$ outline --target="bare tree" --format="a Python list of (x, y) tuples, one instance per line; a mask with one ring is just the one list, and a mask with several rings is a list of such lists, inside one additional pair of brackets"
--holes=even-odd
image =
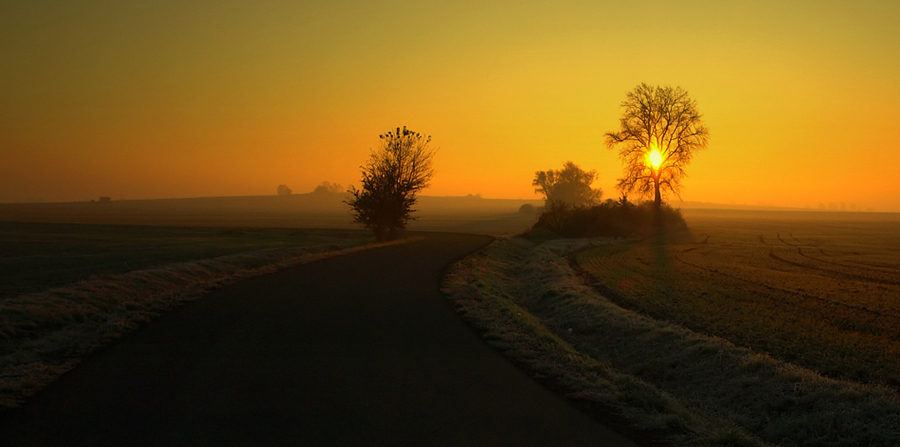
[(434, 172), (432, 163), (435, 152), (429, 146), (431, 138), (404, 128), (379, 136), (382, 145), (379, 149), (373, 150), (366, 165), (361, 167), (362, 173), (362, 182), (361, 189), (350, 188), (351, 198), (347, 200), (352, 210), (355, 221), (374, 231), (377, 240), (389, 240), (399, 238), (411, 217), (412, 207), (416, 202), (416, 194), (428, 186)]
[(571, 161), (567, 161), (561, 170), (536, 171), (532, 184), (535, 188), (535, 192), (543, 194), (547, 203), (555, 201), (565, 205), (574, 207), (589, 206), (598, 203), (602, 196), (602, 191), (591, 187), (597, 176), (596, 170), (585, 171)]
[(642, 83), (626, 94), (626, 99), (621, 105), (624, 109), (619, 131), (606, 133), (606, 145), (608, 149), (618, 149), (620, 158), (624, 163), (625, 176), (618, 181), (617, 188), (624, 193), (635, 192), (644, 197), (654, 196), (655, 209), (659, 210), (664, 193), (671, 192), (680, 198), (680, 182), (686, 175), (685, 169), (696, 151), (707, 148), (709, 131), (703, 123), (696, 104), (681, 87), (653, 86)]

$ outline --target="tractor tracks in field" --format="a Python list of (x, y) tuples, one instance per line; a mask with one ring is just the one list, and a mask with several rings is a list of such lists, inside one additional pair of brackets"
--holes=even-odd
[[(802, 251), (802, 247), (798, 247), (798, 254), (804, 257), (815, 261), (829, 264), (841, 267), (864, 270), (879, 274), (895, 274), (900, 273), (897, 269), (886, 268), (867, 265), (853, 265), (836, 262), (823, 259), (812, 256)], [(825, 256), (829, 256), (823, 250), (819, 249), (819, 252)]]
[[(734, 274), (684, 259), (682, 255), (708, 246), (708, 236), (704, 242), (672, 254), (674, 260), (685, 265), (713, 274), (723, 276), (751, 286), (757, 289), (758, 293), (778, 302), (785, 303), (789, 302), (788, 297), (777, 297), (776, 294), (763, 292), (763, 290), (782, 293), (799, 298), (818, 302), (869, 315), (875, 318), (885, 318), (895, 321), (900, 321), (900, 315), (878, 311), (863, 305), (851, 304), (787, 288), (775, 286), (761, 281), (750, 279)], [(763, 235), (759, 235), (760, 241), (768, 248), (770, 258), (797, 267), (810, 270), (832, 277), (838, 276), (849, 280), (880, 284), (890, 286), (900, 285), (900, 282), (889, 279), (880, 279), (823, 268), (789, 260), (775, 254), (773, 248), (777, 248), (777, 244), (767, 243)], [(603, 283), (573, 259), (569, 263), (577, 267), (584, 278), (589, 278), (587, 283), (600, 293), (616, 301), (628, 301), (613, 288)], [(636, 274), (651, 277), (638, 269), (627, 268), (627, 259), (622, 259), (622, 253), (616, 253), (618, 260), (609, 259), (621, 268), (626, 268)], [(779, 233), (777, 239), (788, 246), (796, 247), (800, 255), (816, 261), (828, 262), (811, 257), (802, 252), (804, 247), (787, 242)], [(853, 268), (835, 263), (833, 264), (848, 268)], [(801, 242), (792, 236), (793, 241)]]
[[(715, 269), (706, 267), (683, 259), (677, 255), (673, 257), (678, 261), (686, 265), (715, 274), (725, 276), (742, 282), (751, 284), (757, 287), (773, 291), (781, 292), (807, 299), (838, 306), (843, 308), (850, 309), (872, 315), (879, 318), (883, 317), (900, 321), (900, 315), (891, 314), (877, 311), (864, 306), (855, 305), (829, 299), (797, 291), (774, 286)], [(783, 303), (788, 301), (785, 299), (779, 299), (767, 294), (771, 300), (773, 299)]]
[[(838, 270), (815, 266), (800, 262), (792, 261), (775, 254), (774, 250), (770, 250), (769, 257), (784, 263), (798, 267), (815, 271), (834, 277), (840, 277), (845, 279), (887, 285), (900, 286), (900, 281), (884, 278), (868, 276)], [(847, 269), (856, 269), (868, 271), (877, 274), (889, 274), (889, 272), (870, 267), (856, 266), (844, 264), (815, 257), (803, 252), (804, 248), (812, 248), (808, 245), (802, 245), (790, 243), (784, 240), (779, 232), (777, 238), (783, 243), (788, 246), (796, 248), (799, 256), (821, 263), (828, 264)], [(824, 256), (828, 256), (821, 248), (815, 247), (811, 247), (819, 250)], [(799, 243), (799, 241), (789, 232), (790, 237)]]
[[(769, 252), (769, 257), (784, 263), (791, 265), (826, 274), (826, 276), (833, 277), (840, 277), (845, 279), (866, 282), (897, 286), (900, 285), (900, 281), (881, 278), (875, 278), (867, 276), (844, 272), (836, 270), (813, 266), (803, 263), (788, 260), (779, 256), (773, 252)], [(801, 256), (821, 262), (827, 262), (803, 254), (799, 247), (798, 252)], [(844, 267), (852, 268), (854, 267), (845, 266), (841, 264), (831, 263), (832, 264)]]

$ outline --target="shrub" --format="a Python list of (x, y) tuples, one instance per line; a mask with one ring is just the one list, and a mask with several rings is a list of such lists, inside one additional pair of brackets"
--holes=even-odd
[(687, 226), (679, 210), (664, 205), (657, 211), (651, 201), (636, 205), (624, 199), (620, 201), (608, 200), (599, 205), (587, 207), (573, 207), (560, 202), (552, 201), (548, 203), (533, 228), (549, 230), (566, 237), (596, 237), (600, 236), (613, 237), (645, 237), (657, 234), (686, 230)]
[(346, 202), (351, 208), (355, 222), (362, 224), (367, 228), (372, 229), (378, 241), (392, 240), (400, 237), (408, 221), (412, 219), (413, 206), (417, 201), (417, 194), (428, 186), (434, 173), (432, 162), (435, 151), (428, 146), (432, 138), (404, 128), (378, 136), (381, 140), (381, 147), (371, 153), (369, 160), (362, 168), (362, 187), (358, 190), (350, 186), (350, 197)]

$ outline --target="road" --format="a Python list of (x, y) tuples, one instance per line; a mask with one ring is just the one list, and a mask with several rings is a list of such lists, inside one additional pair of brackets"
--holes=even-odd
[(418, 242), (386, 246), (322, 260), (236, 283), (167, 314), (90, 357), (18, 409), (0, 416), (0, 446), (78, 445), (107, 446), (162, 445), (450, 446), (635, 446), (529, 379), (476, 336), (459, 318), (438, 288), (442, 271), (450, 262), (491, 242), (486, 236), (435, 233)]

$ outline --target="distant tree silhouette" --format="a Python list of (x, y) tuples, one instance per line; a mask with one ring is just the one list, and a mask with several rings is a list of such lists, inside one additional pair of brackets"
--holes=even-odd
[(606, 145), (608, 149), (618, 149), (620, 158), (624, 163), (625, 176), (618, 181), (617, 188), (624, 193), (636, 192), (643, 197), (654, 197), (654, 206), (656, 210), (660, 209), (664, 194), (670, 192), (680, 197), (680, 182), (686, 176), (685, 169), (696, 151), (706, 148), (708, 143), (708, 130), (703, 123), (695, 101), (690, 99), (687, 92), (680, 87), (652, 86), (642, 83), (626, 94), (626, 99), (621, 105), (624, 109), (619, 131), (606, 133)]
[(573, 207), (591, 206), (599, 202), (602, 196), (602, 191), (591, 187), (597, 176), (596, 170), (585, 171), (571, 161), (567, 161), (561, 170), (536, 171), (532, 186), (536, 186), (535, 191), (544, 195), (547, 207), (552, 202), (558, 202), (566, 206)]
[(380, 148), (373, 150), (366, 165), (361, 166), (362, 176), (361, 189), (350, 188), (351, 197), (346, 201), (350, 206), (356, 222), (372, 230), (379, 241), (396, 239), (401, 235), (407, 223), (411, 219), (412, 207), (417, 201), (416, 194), (428, 186), (434, 172), (432, 163), (434, 152), (429, 146), (432, 137), (422, 135), (403, 127), (379, 136), (381, 143)]
[(288, 195), (292, 194), (292, 190), (286, 185), (282, 184), (283, 185), (278, 185), (277, 190), (277, 195), (281, 196)]
[(344, 191), (344, 188), (340, 184), (336, 183), (329, 183), (328, 181), (324, 181), (314, 189), (313, 192), (318, 194), (327, 193), (340, 193)]

